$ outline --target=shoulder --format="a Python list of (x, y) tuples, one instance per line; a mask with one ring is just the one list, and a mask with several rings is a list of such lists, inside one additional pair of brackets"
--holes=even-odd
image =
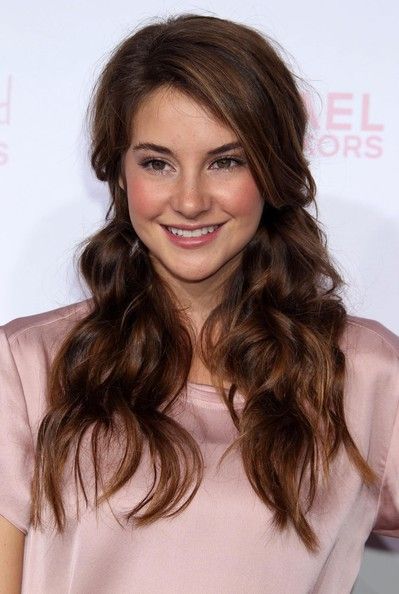
[(44, 312), (16, 318), (9, 321), (2, 326), (2, 327), (10, 343), (19, 337), (43, 331), (47, 328), (49, 332), (64, 322), (77, 320), (89, 311), (93, 299), (88, 299), (74, 303)]
[(393, 414), (399, 403), (399, 336), (385, 325), (374, 319), (352, 316), (348, 316), (346, 328), (341, 339), (341, 347), (345, 355), (348, 391), (352, 391), (352, 395), (356, 402), (356, 407), (367, 402), (372, 408), (382, 406)]
[(0, 401), (4, 410), (20, 410), (25, 409), (30, 427), (36, 432), (47, 406), (46, 398), (47, 380), (51, 364), (58, 348), (75, 323), (89, 313), (92, 303), (92, 298), (83, 301), (40, 313), (13, 319), (0, 327), (0, 379), (2, 386)]
[(385, 460), (399, 409), (399, 336), (386, 326), (377, 320), (355, 316), (348, 316), (347, 324), (342, 337), (341, 347), (344, 352), (346, 361), (346, 372), (345, 399), (347, 418), (353, 436), (358, 437), (358, 445), (362, 444), (364, 453), (377, 470), (382, 470), (381, 464)]
[(16, 358), (19, 355), (25, 359), (29, 357), (29, 353), (36, 356), (41, 351), (48, 353), (64, 338), (73, 325), (89, 313), (92, 305), (92, 298), (47, 311), (22, 317), (15, 318), (0, 326), (0, 332), (7, 341), (11, 350)]
[(374, 319), (349, 315), (348, 314), (346, 327), (342, 337), (341, 345), (346, 354), (350, 357), (358, 357), (363, 358), (364, 362), (369, 361), (372, 357), (376, 363), (379, 359), (381, 363), (388, 362), (394, 362), (399, 360), (399, 336), (385, 325)]

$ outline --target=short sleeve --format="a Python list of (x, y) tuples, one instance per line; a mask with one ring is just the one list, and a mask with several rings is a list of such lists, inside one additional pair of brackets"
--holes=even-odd
[(30, 495), (34, 453), (32, 432), (29, 423), (24, 393), (21, 381), (5, 330), (4, 326), (0, 326), (0, 477), (0, 514), (26, 534), (28, 532), (30, 511), (31, 493)]
[[(377, 513), (373, 528), (373, 532), (386, 536), (395, 537), (399, 538), (399, 406), (397, 406), (385, 467), (381, 486)], [(397, 393), (393, 395), (399, 402), (399, 356), (397, 356), (393, 368), (394, 380), (393, 385)]]

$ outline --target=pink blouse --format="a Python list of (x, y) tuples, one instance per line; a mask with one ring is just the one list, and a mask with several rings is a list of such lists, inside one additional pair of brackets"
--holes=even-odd
[[(236, 450), (226, 458), (218, 473), (215, 464), (236, 435), (236, 429), (224, 404), (212, 386), (189, 383), (172, 415), (198, 440), (205, 462), (205, 473), (200, 488), (189, 506), (175, 518), (165, 518), (143, 528), (119, 525), (114, 516), (133, 508), (149, 490), (153, 476), (146, 449), (135, 477), (111, 499), (111, 505), (103, 504), (98, 511), (82, 507), (79, 522), (71, 513), (66, 531), (62, 536), (51, 530), (35, 530), (29, 525), (30, 485), (37, 430), (45, 410), (44, 391), (49, 366), (58, 344), (74, 321), (86, 313), (91, 303), (90, 299), (40, 314), (15, 319), (0, 327), (0, 513), (26, 534), (22, 594), (29, 594), (188, 594), (349, 594), (359, 572), (365, 543), (371, 531), (399, 538), (399, 337), (376, 320), (350, 316), (341, 344), (347, 356), (345, 403), (348, 427), (361, 452), (380, 476), (377, 490), (364, 487), (358, 473), (342, 450), (334, 463), (331, 486), (318, 496), (308, 518), (320, 540), (321, 548), (318, 554), (309, 553), (292, 528), (280, 533), (270, 526), (272, 514), (257, 497), (249, 483)], [(74, 493), (66, 487), (67, 514)], [(244, 400), (241, 396), (237, 405), (242, 407)]]

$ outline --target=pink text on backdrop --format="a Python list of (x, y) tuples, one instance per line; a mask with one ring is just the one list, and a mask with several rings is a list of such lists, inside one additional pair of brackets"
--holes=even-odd
[[(329, 157), (338, 156), (359, 158), (363, 157), (375, 159), (381, 157), (383, 152), (383, 140), (381, 133), (384, 129), (384, 125), (378, 119), (372, 111), (370, 93), (364, 93), (359, 96), (349, 92), (330, 92), (326, 96), (322, 112), (318, 114), (309, 94), (304, 94), (304, 98), (308, 112), (311, 129), (306, 142), (307, 151), (313, 154), (318, 154), (323, 157)], [(346, 134), (347, 130), (351, 134)]]
[(9, 125), (11, 120), (11, 100), (12, 82), (12, 78), (10, 74), (2, 83), (0, 86), (0, 125)]

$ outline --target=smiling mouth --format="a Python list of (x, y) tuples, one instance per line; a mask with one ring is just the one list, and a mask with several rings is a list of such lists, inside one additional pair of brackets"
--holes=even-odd
[(166, 229), (167, 231), (176, 237), (203, 237), (204, 235), (208, 235), (215, 232), (222, 225), (209, 225), (205, 227), (198, 227), (194, 229), (183, 229), (180, 227), (171, 227), (167, 226)]
[(211, 225), (191, 227), (185, 226), (181, 227), (177, 226), (173, 226), (163, 225), (167, 231), (175, 236), (180, 237), (200, 237), (214, 232), (221, 227), (225, 223)]

